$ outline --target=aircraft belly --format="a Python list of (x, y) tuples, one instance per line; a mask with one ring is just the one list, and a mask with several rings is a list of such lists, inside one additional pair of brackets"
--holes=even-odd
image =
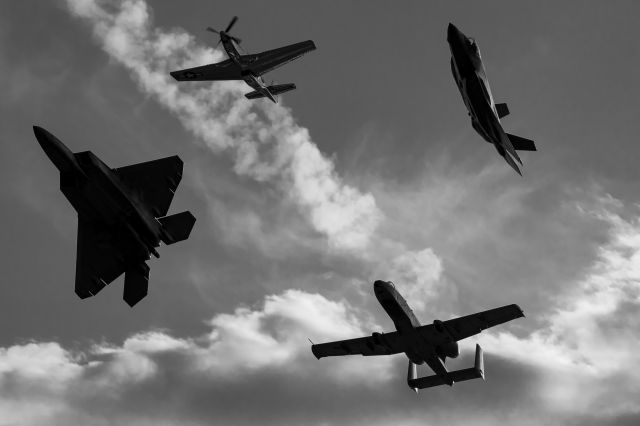
[(78, 206), (77, 212), (87, 220), (103, 223), (107, 227), (114, 229), (123, 239), (131, 238), (144, 248), (135, 247), (136, 257), (141, 257), (143, 252), (148, 259), (148, 247), (158, 247), (160, 240), (160, 228), (155, 219), (140, 209), (119, 183), (115, 181), (111, 175), (112, 171), (98, 159), (91, 158), (90, 162), (86, 160), (83, 169), (88, 178), (88, 182), (80, 189), (72, 192), (73, 200), (67, 196), (74, 207)]

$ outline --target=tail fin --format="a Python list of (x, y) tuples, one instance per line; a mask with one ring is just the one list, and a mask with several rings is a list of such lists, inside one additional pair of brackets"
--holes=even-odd
[(513, 146), (515, 150), (528, 151), (537, 151), (534, 141), (514, 135), (507, 133), (507, 135)]
[[(476, 344), (475, 362), (473, 367), (455, 371), (451, 371), (448, 373), (453, 382), (458, 382), (481, 378), (484, 380), (484, 369), (483, 352), (480, 346)], [(433, 375), (431, 376), (416, 378), (410, 378), (408, 375), (408, 385), (413, 389), (422, 389), (447, 384), (439, 375)]]
[(168, 245), (185, 240), (188, 238), (196, 220), (194, 216), (188, 211), (164, 217), (158, 219), (162, 226), (164, 232), (162, 233), (161, 238), (164, 243)]
[(506, 116), (510, 113), (508, 107), (506, 103), (497, 103), (496, 105), (495, 103), (496, 111), (497, 113), (499, 118), (502, 118)]
[(416, 380), (417, 376), (417, 372), (416, 365), (410, 360), (409, 360), (407, 376), (407, 382), (410, 388), (417, 394), (418, 394), (418, 388), (413, 386), (412, 386), (411, 382)]
[[(292, 83), (287, 84), (273, 85), (267, 87), (267, 90), (274, 96), (296, 89), (296, 85)], [(253, 91), (244, 95), (248, 99), (255, 99), (265, 97), (265, 94), (258, 91)]]

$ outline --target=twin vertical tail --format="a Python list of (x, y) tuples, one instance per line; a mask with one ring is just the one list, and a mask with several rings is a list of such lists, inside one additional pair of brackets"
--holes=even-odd
[[(449, 381), (458, 382), (480, 378), (484, 380), (484, 369), (483, 352), (480, 346), (476, 344), (475, 362), (474, 367), (450, 372), (447, 373)], [(449, 384), (447, 380), (438, 375), (426, 376), (427, 377), (416, 378), (416, 366), (410, 360), (407, 381), (408, 386), (417, 393), (418, 389), (422, 389), (447, 384)]]
[(412, 383), (417, 379), (417, 366), (410, 359), (408, 365), (407, 382), (408, 384), (411, 389), (418, 395), (419, 389), (418, 387), (412, 387)]

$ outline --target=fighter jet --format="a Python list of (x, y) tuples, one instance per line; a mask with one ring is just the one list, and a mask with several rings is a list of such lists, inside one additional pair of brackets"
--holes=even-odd
[(292, 83), (275, 85), (267, 85), (262, 78), (262, 75), (276, 68), (294, 60), (311, 51), (316, 49), (314, 42), (310, 40), (255, 54), (240, 55), (236, 47), (241, 43), (240, 39), (228, 33), (237, 21), (238, 17), (234, 16), (224, 31), (218, 31), (210, 27), (206, 29), (219, 35), (220, 39), (218, 44), (222, 44), (229, 58), (223, 62), (177, 71), (169, 73), (177, 80), (182, 81), (188, 80), (197, 81), (243, 80), (255, 90), (244, 95), (248, 99), (254, 99), (266, 97), (277, 104), (276, 95), (296, 89), (296, 85)]
[(483, 64), (480, 51), (474, 39), (467, 37), (452, 24), (448, 24), (447, 39), (451, 52), (451, 69), (455, 80), (471, 118), (472, 127), (488, 142), (494, 145), (497, 151), (518, 174), (522, 174), (513, 158), (522, 165), (522, 162), (516, 151), (520, 150), (529, 151), (536, 151), (534, 141), (506, 133), (501, 126), (500, 119), (509, 114), (509, 110), (506, 103), (495, 104), (492, 95)]
[[(392, 283), (378, 280), (374, 284), (375, 296), (395, 324), (396, 331), (388, 333), (374, 332), (371, 336), (319, 344), (312, 344), (312, 353), (319, 359), (323, 357), (360, 354), (364, 356), (387, 355), (405, 353), (409, 360), (407, 379), (408, 386), (417, 393), (421, 389), (445, 384), (451, 386), (455, 383), (478, 378), (484, 378), (483, 350), (476, 344), (475, 367), (449, 372), (445, 366), (446, 357), (455, 358), (459, 356), (458, 341), (480, 333), (484, 329), (525, 316), (519, 305), (513, 304), (445, 321), (435, 320), (433, 324), (421, 325), (411, 309)], [(416, 378), (416, 366), (425, 363), (437, 374), (420, 378)]]
[(183, 164), (179, 156), (174, 156), (114, 169), (110, 168), (90, 151), (73, 153), (56, 137), (41, 127), (33, 126), (34, 132), (40, 145), (48, 157), (60, 171), (60, 188), (78, 214), (77, 258), (76, 263), (75, 292), (82, 300), (95, 295), (103, 288), (125, 272), (123, 300), (132, 307), (147, 295), (149, 268), (146, 262), (152, 254), (159, 258), (156, 248), (162, 242), (168, 245), (187, 239), (195, 222), (194, 216), (189, 211), (167, 216), (167, 212), (182, 175)]

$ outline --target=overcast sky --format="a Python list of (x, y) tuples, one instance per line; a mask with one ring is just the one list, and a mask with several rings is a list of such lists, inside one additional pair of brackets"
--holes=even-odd
[[(388, 425), (493, 424), (632, 425), (640, 423), (640, 291), (639, 148), (640, 50), (637, 33), (640, 4), (631, 1), (457, 2), (393, 2), (207, 1), (81, 0), (0, 2), (0, 198), (2, 294), (0, 301), (0, 425)], [(74, 293), (77, 215), (59, 190), (59, 175), (33, 137), (33, 124), (47, 128), (75, 152), (90, 150), (112, 168), (178, 154), (184, 162), (184, 175), (170, 211), (190, 210), (198, 219), (189, 240), (159, 250), (161, 259), (152, 259), (149, 295), (132, 310), (122, 300), (122, 277), (93, 298), (80, 301)], [(307, 338), (320, 342), (394, 330), (372, 293), (374, 279), (393, 280), (423, 324), (517, 302), (528, 316), (461, 342), (462, 357), (446, 362), (449, 369), (470, 367), (476, 342), (485, 349), (486, 379), (426, 390), (416, 396), (406, 385), (406, 356), (314, 359)], [(508, 102), (511, 114), (502, 120), (505, 131), (535, 140), (539, 152), (524, 153), (521, 178), (474, 132), (450, 72), (446, 27), (450, 21), (478, 42), (496, 102)], [(243, 98), (250, 88), (242, 83), (176, 83), (168, 71), (226, 59), (207, 27), (224, 28), (234, 14), (241, 17), (232, 32), (253, 53), (312, 38), (318, 50), (266, 76), (266, 81), (295, 82), (299, 89), (282, 96), (280, 105)]]

